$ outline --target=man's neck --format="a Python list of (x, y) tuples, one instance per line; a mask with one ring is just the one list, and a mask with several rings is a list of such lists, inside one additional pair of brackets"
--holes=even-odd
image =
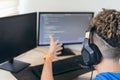
[(116, 62), (112, 60), (108, 59), (103, 59), (105, 60), (102, 60), (100, 64), (96, 65), (95, 68), (96, 69), (98, 73), (107, 72), (120, 72), (120, 66), (119, 62)]

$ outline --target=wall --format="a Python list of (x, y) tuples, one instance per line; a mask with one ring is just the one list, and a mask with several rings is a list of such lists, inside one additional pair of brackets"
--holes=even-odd
[[(20, 13), (32, 12), (37, 11), (37, 12), (42, 11), (94, 11), (96, 13), (102, 9), (100, 8), (110, 8), (108, 9), (112, 8), (115, 9), (120, 10), (120, 0), (18, 0), (20, 1), (20, 5), (19, 10), (20, 8)], [(80, 50), (82, 46), (81, 45), (77, 45), (77, 47), (75, 44), (74, 49), (79, 50)], [(72, 48), (74, 47), (72, 46), (68, 46)]]
[(120, 0), (19, 0), (20, 2), (20, 13), (30, 12), (39, 11), (92, 11), (97, 12), (101, 10), (101, 8), (112, 8), (120, 10), (120, 4), (119, 6)]

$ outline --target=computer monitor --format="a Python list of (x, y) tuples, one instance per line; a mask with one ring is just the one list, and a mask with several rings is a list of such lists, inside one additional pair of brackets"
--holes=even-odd
[[(49, 45), (50, 41), (49, 43), (49, 35), (52, 35), (55, 39), (56, 40), (58, 39), (61, 43), (65, 45), (68, 44), (75, 44), (82, 43), (84, 39), (85, 32), (89, 26), (90, 21), (92, 18), (94, 13), (92, 12), (40, 12), (39, 15), (39, 26), (38, 31), (39, 29), (38, 34), (38, 45), (40, 46)], [(69, 63), (72, 61), (72, 62), (76, 62), (74, 64), (72, 63), (70, 64), (74, 65), (77, 62), (79, 65), (78, 61), (78, 58), (77, 60), (75, 56), (73, 60), (72, 58), (74, 57), (71, 58), (62, 60), (58, 60), (57, 62), (58, 64), (54, 63), (56, 64), (53, 64), (54, 69), (53, 72), (55, 72), (55, 73), (52, 74), (55, 74), (56, 73), (57, 70), (57, 73), (62, 74), (63, 72), (63, 74), (68, 72), (73, 71), (76, 73), (75, 71), (76, 69), (77, 70), (75, 66), (74, 69), (72, 65), (72, 67), (71, 66), (67, 67), (69, 65), (64, 65), (64, 68), (66, 68), (66, 71), (65, 69), (61, 70), (59, 69), (63, 67), (63, 65), (57, 65), (59, 64), (66, 63), (66, 62)], [(32, 67), (32, 71), (38, 76), (42, 71), (42, 69), (43, 65), (40, 65)], [(72, 52), (68, 50), (68, 52), (64, 47), (62, 54), (63, 56), (68, 54), (69, 55), (70, 53), (70, 56)], [(80, 57), (79, 59), (83, 59), (79, 56)], [(81, 62), (83, 60), (79, 61)], [(71, 70), (73, 68), (74, 70)], [(80, 65), (79, 66), (81, 69)], [(67, 79), (68, 80), (71, 78)], [(56, 67), (56, 71), (55, 69)], [(71, 77), (73, 77), (72, 75)], [(65, 52), (67, 53), (64, 53)]]
[(86, 29), (89, 27), (90, 20), (92, 19), (94, 13), (92, 12), (40, 12), (39, 15), (39, 30), (38, 41), (38, 45), (48, 45), (49, 43), (49, 35), (52, 35), (56, 41), (57, 39), (63, 44), (76, 44), (81, 43), (83, 42)]
[[(37, 14), (35, 13), (29, 13), (25, 14), (21, 14), (13, 16), (6, 17), (0, 18), (0, 64), (1, 62), (0, 67), (2, 69), (8, 70), (12, 72), (17, 72), (21, 70), (27, 66), (29, 64), (25, 63), (23, 65), (23, 62), (15, 60), (13, 60), (13, 58), (27, 51), (36, 47), (37, 46), (36, 35), (36, 24)], [(5, 62), (6, 61), (8, 62)]]

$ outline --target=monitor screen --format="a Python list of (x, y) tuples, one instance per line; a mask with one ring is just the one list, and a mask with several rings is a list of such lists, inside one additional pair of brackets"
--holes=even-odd
[(40, 45), (48, 45), (49, 43), (49, 35), (52, 35), (53, 36), (55, 40), (59, 40), (61, 43), (66, 44), (70, 44), (81, 43), (83, 42), (86, 29), (89, 27), (90, 20), (92, 19), (94, 13), (92, 12), (40, 12), (39, 15), (39, 31), (38, 40), (39, 38), (38, 43)]
[(8, 17), (0, 18), (0, 63), (4, 62), (5, 61), (9, 60), (27, 51), (36, 47), (37, 46), (36, 41), (36, 16), (37, 18), (36, 13), (30, 13), (28, 14), (24, 14), (13, 16)]

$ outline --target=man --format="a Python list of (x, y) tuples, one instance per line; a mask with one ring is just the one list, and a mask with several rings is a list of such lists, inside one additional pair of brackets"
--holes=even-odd
[(98, 74), (95, 78), (95, 80), (120, 80), (120, 61), (119, 63), (120, 57), (120, 12), (119, 12), (115, 10), (111, 10), (103, 9), (103, 11), (98, 14), (93, 20), (91, 25), (96, 27), (96, 30), (93, 36), (93, 40), (94, 40), (93, 42), (97, 45), (100, 50), (102, 55), (102, 59), (99, 64), (95, 65), (94, 66), (98, 73)]
[[(102, 58), (98, 64), (94, 65), (93, 65), (96, 70), (98, 73), (98, 75), (93, 79), (96, 80), (120, 80), (120, 12), (119, 12), (115, 10), (103, 9), (94, 19), (93, 17), (92, 24), (90, 24), (96, 28), (96, 29), (90, 39), (92, 39), (93, 43), (97, 45), (102, 55)], [(59, 41), (54, 41), (54, 40), (51, 35), (50, 38), (50, 46), (47, 54), (44, 58), (45, 62), (42, 73), (41, 78), (41, 80), (54, 80), (52, 73), (52, 63), (53, 55), (58, 55), (55, 53), (61, 53), (60, 50), (62, 50), (62, 44), (59, 44)]]

